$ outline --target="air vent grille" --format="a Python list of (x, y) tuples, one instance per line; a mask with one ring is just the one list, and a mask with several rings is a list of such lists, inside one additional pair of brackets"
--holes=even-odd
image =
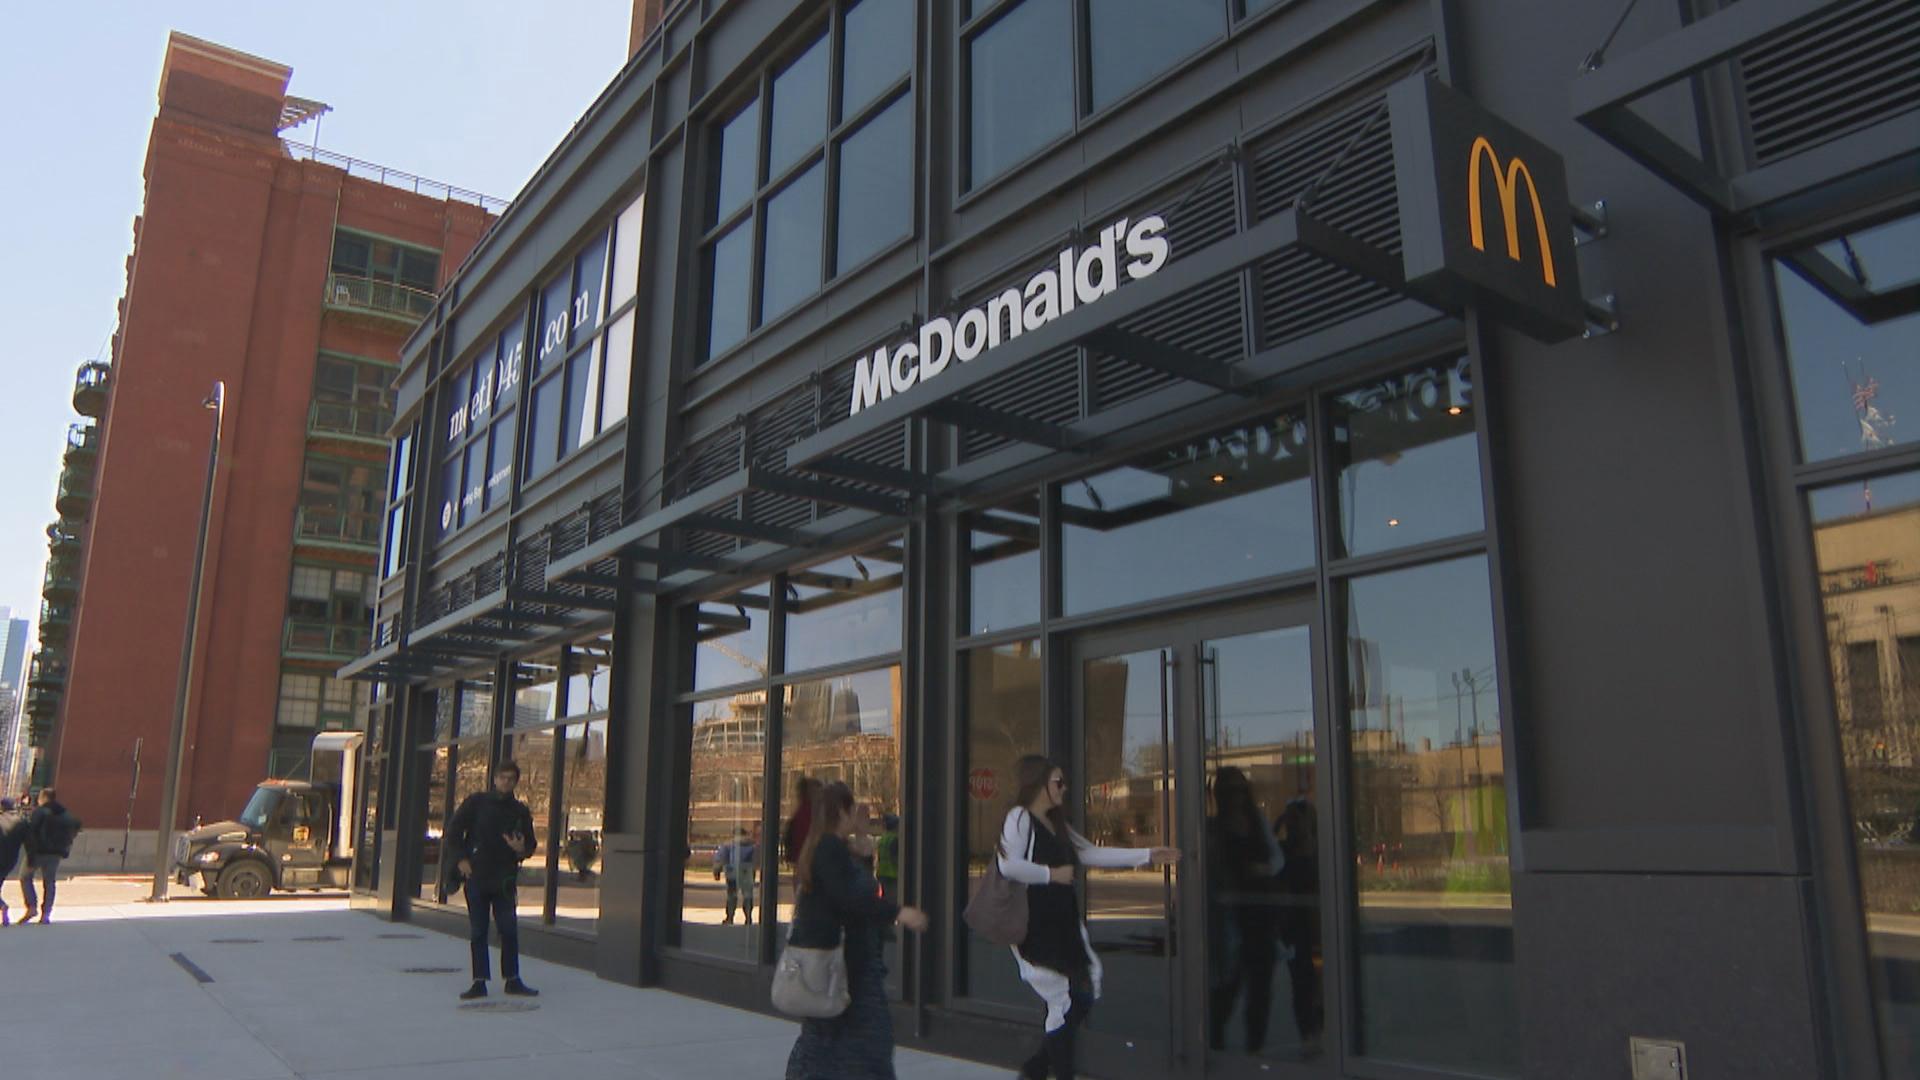
[(1920, 5), (1907, 0), (1851, 0), (1790, 33), (1739, 57), (1757, 165), (1767, 164), (1837, 139), (1920, 106)]

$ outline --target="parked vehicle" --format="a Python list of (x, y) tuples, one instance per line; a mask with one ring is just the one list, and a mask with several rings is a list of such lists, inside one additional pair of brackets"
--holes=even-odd
[(198, 827), (177, 838), (174, 847), (174, 879), (181, 885), (197, 884), (208, 897), (259, 898), (275, 890), (288, 891), (342, 889), (349, 885), (354, 853), (353, 809), (356, 803), (360, 748), (365, 736), (357, 732), (326, 732), (314, 738), (308, 780), (270, 780), (260, 783), (237, 818)]

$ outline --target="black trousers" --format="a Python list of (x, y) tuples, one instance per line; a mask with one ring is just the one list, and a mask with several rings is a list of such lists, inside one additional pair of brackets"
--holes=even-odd
[(491, 978), (488, 935), (490, 921), (497, 927), (501, 945), (501, 967), (503, 978), (511, 980), (519, 977), (519, 957), (516, 902), (516, 889), (510, 884), (501, 889), (488, 889), (479, 886), (470, 878), (464, 886), (470, 925), (470, 946), (473, 978), (477, 981), (485, 981)]
[(1031, 1080), (1043, 1080), (1050, 1075), (1057, 1080), (1075, 1080), (1076, 1031), (1087, 1019), (1096, 1000), (1089, 988), (1083, 989), (1077, 985), (1069, 990), (1070, 1007), (1065, 1016), (1061, 1027), (1052, 1032), (1044, 1033), (1039, 1048), (1023, 1065), (1020, 1075)]

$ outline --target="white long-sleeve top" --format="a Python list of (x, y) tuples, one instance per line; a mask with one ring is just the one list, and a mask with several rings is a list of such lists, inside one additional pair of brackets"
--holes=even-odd
[[(998, 860), (1001, 873), (1007, 880), (1029, 885), (1048, 885), (1051, 880), (1049, 867), (1032, 861), (1034, 819), (1026, 807), (1011, 808), (1004, 821)], [(1082, 866), (1105, 868), (1132, 868), (1146, 865), (1150, 860), (1151, 848), (1125, 848), (1096, 845), (1068, 826), (1067, 835)]]

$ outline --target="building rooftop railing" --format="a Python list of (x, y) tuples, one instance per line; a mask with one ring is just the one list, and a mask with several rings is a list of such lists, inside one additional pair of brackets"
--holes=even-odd
[(356, 159), (309, 145), (282, 140), (289, 154), (299, 160), (308, 160), (343, 169), (348, 175), (373, 181), (432, 198), (468, 203), (479, 207), (489, 214), (498, 215), (506, 209), (508, 201), (380, 165)]

